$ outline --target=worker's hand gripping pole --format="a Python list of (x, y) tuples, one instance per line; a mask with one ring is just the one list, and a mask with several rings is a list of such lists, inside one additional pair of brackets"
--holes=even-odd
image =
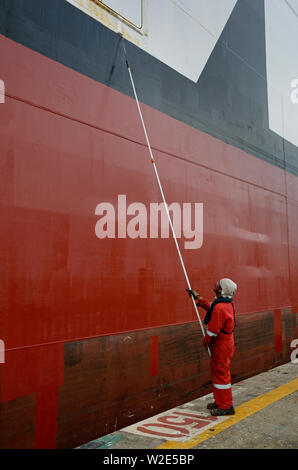
[[(126, 59), (126, 63), (134, 94), (145, 136), (151, 159), (157, 180), (164, 204), (169, 222), (171, 229), (173, 237), (181, 264), (186, 280), (188, 288), (191, 289), (191, 286), (189, 280), (183, 260), (177, 240), (176, 236), (165, 197), (153, 155), (142, 114), (132, 75), (132, 74), (127, 58)], [(199, 315), (197, 306), (194, 299), (191, 295), (192, 302), (196, 312), (197, 317), (199, 321), (203, 336), (205, 338), (205, 332)], [(124, 43), (123, 41), (124, 51), (126, 57), (126, 52)], [(210, 349), (206, 348), (208, 349), (209, 356), (211, 356)]]

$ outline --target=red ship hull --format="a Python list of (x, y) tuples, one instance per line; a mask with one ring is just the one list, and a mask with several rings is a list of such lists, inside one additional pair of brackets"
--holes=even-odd
[[(201, 332), (185, 290), (185, 280), (171, 239), (99, 239), (95, 236), (96, 204), (106, 201), (116, 204), (118, 194), (126, 194), (128, 202), (140, 201), (147, 205), (160, 200), (135, 103), (133, 99), (0, 35), (1, 77), (6, 82), (6, 100), (0, 114), (1, 150), (1, 233), (0, 237), (1, 301), (0, 331), (6, 347), (5, 364), (1, 364), (0, 448), (57, 448), (73, 447), (211, 391), (208, 357), (202, 345)], [(232, 365), (232, 378), (234, 382), (290, 360), (290, 341), (297, 336), (298, 295), (296, 287), (298, 279), (298, 188), (296, 176), (146, 105), (141, 105), (168, 202), (204, 202), (204, 242), (200, 251), (182, 250), (192, 284), (204, 297), (211, 298), (214, 281), (223, 277), (235, 279), (238, 283), (236, 344), (237, 350)]]

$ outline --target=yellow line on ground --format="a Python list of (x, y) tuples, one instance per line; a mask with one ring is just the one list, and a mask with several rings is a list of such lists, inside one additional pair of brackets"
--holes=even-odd
[(267, 406), (298, 390), (298, 378), (292, 381), (280, 386), (275, 389), (249, 401), (249, 402), (244, 403), (236, 408), (236, 414), (228, 418), (224, 421), (215, 425), (212, 428), (205, 431), (188, 441), (180, 442), (169, 441), (157, 447), (157, 449), (188, 449), (193, 447), (221, 432), (237, 423), (261, 410)]

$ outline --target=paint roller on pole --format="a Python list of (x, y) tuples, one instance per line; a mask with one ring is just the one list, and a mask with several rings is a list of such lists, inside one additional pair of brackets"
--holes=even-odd
[[(168, 206), (165, 197), (159, 176), (156, 164), (153, 155), (150, 143), (146, 129), (138, 98), (131, 70), (128, 62), (127, 57), (124, 41), (123, 40), (123, 45), (126, 63), (136, 102), (139, 114), (142, 124), (149, 152), (158, 184), (169, 222), (174, 241), (176, 246), (181, 265), (184, 273), (185, 278), (187, 283), (188, 289), (192, 289), (190, 283), (184, 263), (179, 246), (177, 240), (175, 232), (169, 212)], [(203, 337), (205, 337), (205, 333), (195, 300), (192, 295), (191, 297), (194, 308), (202, 331)], [(211, 356), (210, 350), (208, 346), (208, 349), (209, 356)]]

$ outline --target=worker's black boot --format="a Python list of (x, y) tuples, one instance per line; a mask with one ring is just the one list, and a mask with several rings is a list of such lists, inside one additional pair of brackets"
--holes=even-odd
[(219, 416), (234, 415), (235, 413), (234, 407), (233, 406), (228, 409), (221, 409), (217, 407), (216, 409), (212, 409), (211, 411), (211, 415), (215, 416)]
[(207, 405), (207, 409), (212, 410), (212, 409), (216, 409), (218, 408), (218, 404), (217, 406), (216, 402), (209, 402)]

